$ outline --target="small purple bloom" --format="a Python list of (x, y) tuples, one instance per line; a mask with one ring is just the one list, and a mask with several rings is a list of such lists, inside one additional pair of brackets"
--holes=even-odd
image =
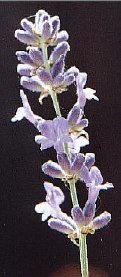
[(13, 122), (19, 121), (23, 119), (24, 118), (25, 118), (29, 121), (36, 126), (38, 123), (38, 122), (42, 120), (42, 118), (34, 114), (33, 111), (32, 111), (28, 101), (27, 97), (24, 93), (23, 90), (20, 90), (20, 96), (22, 101), (23, 107), (18, 108), (15, 115), (11, 120)]
[(45, 189), (47, 194), (46, 197), (46, 202), (42, 202), (36, 205), (35, 207), (35, 211), (42, 214), (42, 221), (44, 221), (49, 217), (51, 216), (55, 218), (61, 218), (61, 217), (63, 214), (60, 208), (60, 205), (63, 203), (64, 199), (64, 195), (60, 188), (55, 186), (51, 183), (47, 182), (44, 183), (44, 187)]
[[(71, 138), (69, 137), (68, 130), (68, 121), (64, 118), (59, 116), (53, 120), (47, 120), (43, 122), (43, 123), (39, 125), (39, 130), (41, 133), (40, 141), (41, 143), (41, 150), (43, 150), (49, 148), (53, 146), (58, 153), (64, 151), (64, 143), (71, 141)], [(39, 144), (39, 136), (37, 136), (37, 141)], [(36, 136), (35, 139), (36, 141)]]
[(97, 97), (94, 95), (96, 91), (92, 89), (88, 88), (84, 89), (85, 83), (86, 85), (87, 78), (87, 74), (85, 73), (79, 73), (76, 79), (77, 89), (77, 94), (78, 98), (77, 103), (79, 106), (79, 107), (83, 109), (86, 103), (86, 99), (90, 100), (92, 99), (99, 100), (98, 97)]
[(103, 182), (103, 178), (100, 171), (96, 166), (92, 166), (90, 170), (89, 172), (89, 170), (86, 165), (85, 167), (84, 165), (84, 169), (81, 177), (84, 181), (85, 182), (87, 187), (88, 187), (88, 201), (91, 203), (95, 203), (97, 200), (97, 198), (101, 189), (106, 190), (109, 188), (113, 188), (113, 184), (112, 183), (108, 183), (102, 184)]

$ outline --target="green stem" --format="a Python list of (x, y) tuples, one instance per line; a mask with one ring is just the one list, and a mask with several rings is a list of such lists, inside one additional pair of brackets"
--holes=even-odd
[(75, 206), (79, 206), (78, 201), (76, 189), (75, 183), (73, 180), (69, 182), (70, 191), (71, 195), (72, 202), (73, 204), (73, 208)]
[(87, 235), (86, 234), (82, 234), (80, 230), (79, 237), (79, 243), (80, 253), (80, 257), (81, 273), (82, 275), (80, 276), (85, 277), (89, 277), (88, 264), (87, 250), (86, 237)]
[(59, 105), (57, 98), (57, 94), (52, 90), (50, 92), (51, 100), (52, 98), (54, 108), (57, 116), (61, 116), (61, 113)]

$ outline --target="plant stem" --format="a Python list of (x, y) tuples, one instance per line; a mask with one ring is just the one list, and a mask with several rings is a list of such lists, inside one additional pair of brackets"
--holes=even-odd
[(50, 92), (51, 100), (52, 98), (54, 108), (57, 116), (61, 116), (61, 113), (58, 101), (57, 96), (57, 95), (52, 89)]
[(75, 183), (73, 180), (69, 182), (71, 197), (73, 205), (73, 208), (75, 206), (79, 206), (78, 201), (76, 189)]
[(87, 250), (86, 237), (87, 235), (86, 234), (82, 234), (80, 230), (79, 237), (79, 241), (80, 255), (80, 259), (81, 271), (82, 277), (89, 277), (88, 264)]

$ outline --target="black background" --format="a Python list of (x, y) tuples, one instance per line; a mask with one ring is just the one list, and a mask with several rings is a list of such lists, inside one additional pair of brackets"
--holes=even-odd
[[(96, 164), (100, 169), (104, 177), (105, 181), (113, 182), (116, 189), (100, 193), (101, 199), (98, 204), (99, 208), (98, 213), (107, 210), (112, 213), (112, 221), (109, 226), (101, 230), (94, 235), (88, 237), (88, 252), (90, 265), (94, 265), (105, 269), (109, 272), (109, 276), (121, 277), (121, 271), (121, 156), (121, 40), (121, 2), (0, 2), (0, 56), (1, 81), (0, 96), (1, 110), (0, 114), (1, 136), (1, 179), (0, 194), (2, 206), (0, 228), (2, 237), (1, 242), (1, 259), (0, 276), (15, 277), (44, 277), (48, 276), (60, 266), (71, 263), (79, 263), (79, 257), (78, 249), (69, 242), (66, 237), (48, 228), (47, 223), (41, 223), (41, 217), (33, 211), (35, 206), (38, 202), (44, 201), (45, 193), (42, 185), (44, 180), (53, 181), (53, 180), (41, 173), (41, 164), (49, 159), (56, 159), (54, 155), (55, 153), (53, 149), (41, 152), (34, 141), (34, 137), (37, 133), (33, 126), (24, 120), (19, 123), (12, 124), (10, 120), (21, 103), (19, 95), (19, 78), (16, 73), (17, 59), (16, 61), (15, 51), (24, 49), (24, 45), (18, 42), (14, 37), (14, 31), (21, 26), (19, 24), (22, 18), (35, 14), (38, 9), (45, 9), (50, 15), (59, 15), (61, 19), (61, 29), (67, 30), (70, 36), (69, 41), (71, 49), (66, 59), (66, 64), (67, 68), (75, 64), (82, 72), (88, 72), (88, 86), (96, 89), (100, 102), (93, 101), (87, 103), (86, 110), (86, 115), (90, 122), (88, 130), (90, 135), (90, 145), (84, 148), (84, 152), (96, 152)], [(27, 91), (29, 100), (35, 113), (40, 114), (46, 118), (54, 118), (55, 115), (50, 98), (44, 101), (42, 108), (38, 102), (38, 95)], [(66, 94), (60, 95), (61, 110), (65, 117), (75, 100), (75, 88), (73, 85)], [(63, 205), (63, 210), (69, 213), (71, 208), (71, 203), (68, 189), (56, 179), (55, 184), (60, 185), (66, 196), (66, 201)], [(87, 195), (82, 187), (78, 185), (78, 192), (80, 195), (80, 205), (83, 205)]]

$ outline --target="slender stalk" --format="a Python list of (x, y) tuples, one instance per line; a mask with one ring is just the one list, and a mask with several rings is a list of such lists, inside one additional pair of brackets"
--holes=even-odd
[(70, 192), (73, 205), (73, 208), (75, 206), (79, 206), (78, 201), (76, 189), (75, 183), (73, 180), (69, 182)]
[(57, 116), (61, 116), (61, 113), (58, 101), (57, 96), (57, 95), (52, 89), (50, 92), (51, 100), (52, 98), (54, 108)]
[(81, 269), (82, 277), (89, 277), (88, 264), (87, 250), (86, 237), (87, 235), (86, 234), (82, 234), (80, 230), (79, 238), (79, 242), (80, 256), (80, 261)]

